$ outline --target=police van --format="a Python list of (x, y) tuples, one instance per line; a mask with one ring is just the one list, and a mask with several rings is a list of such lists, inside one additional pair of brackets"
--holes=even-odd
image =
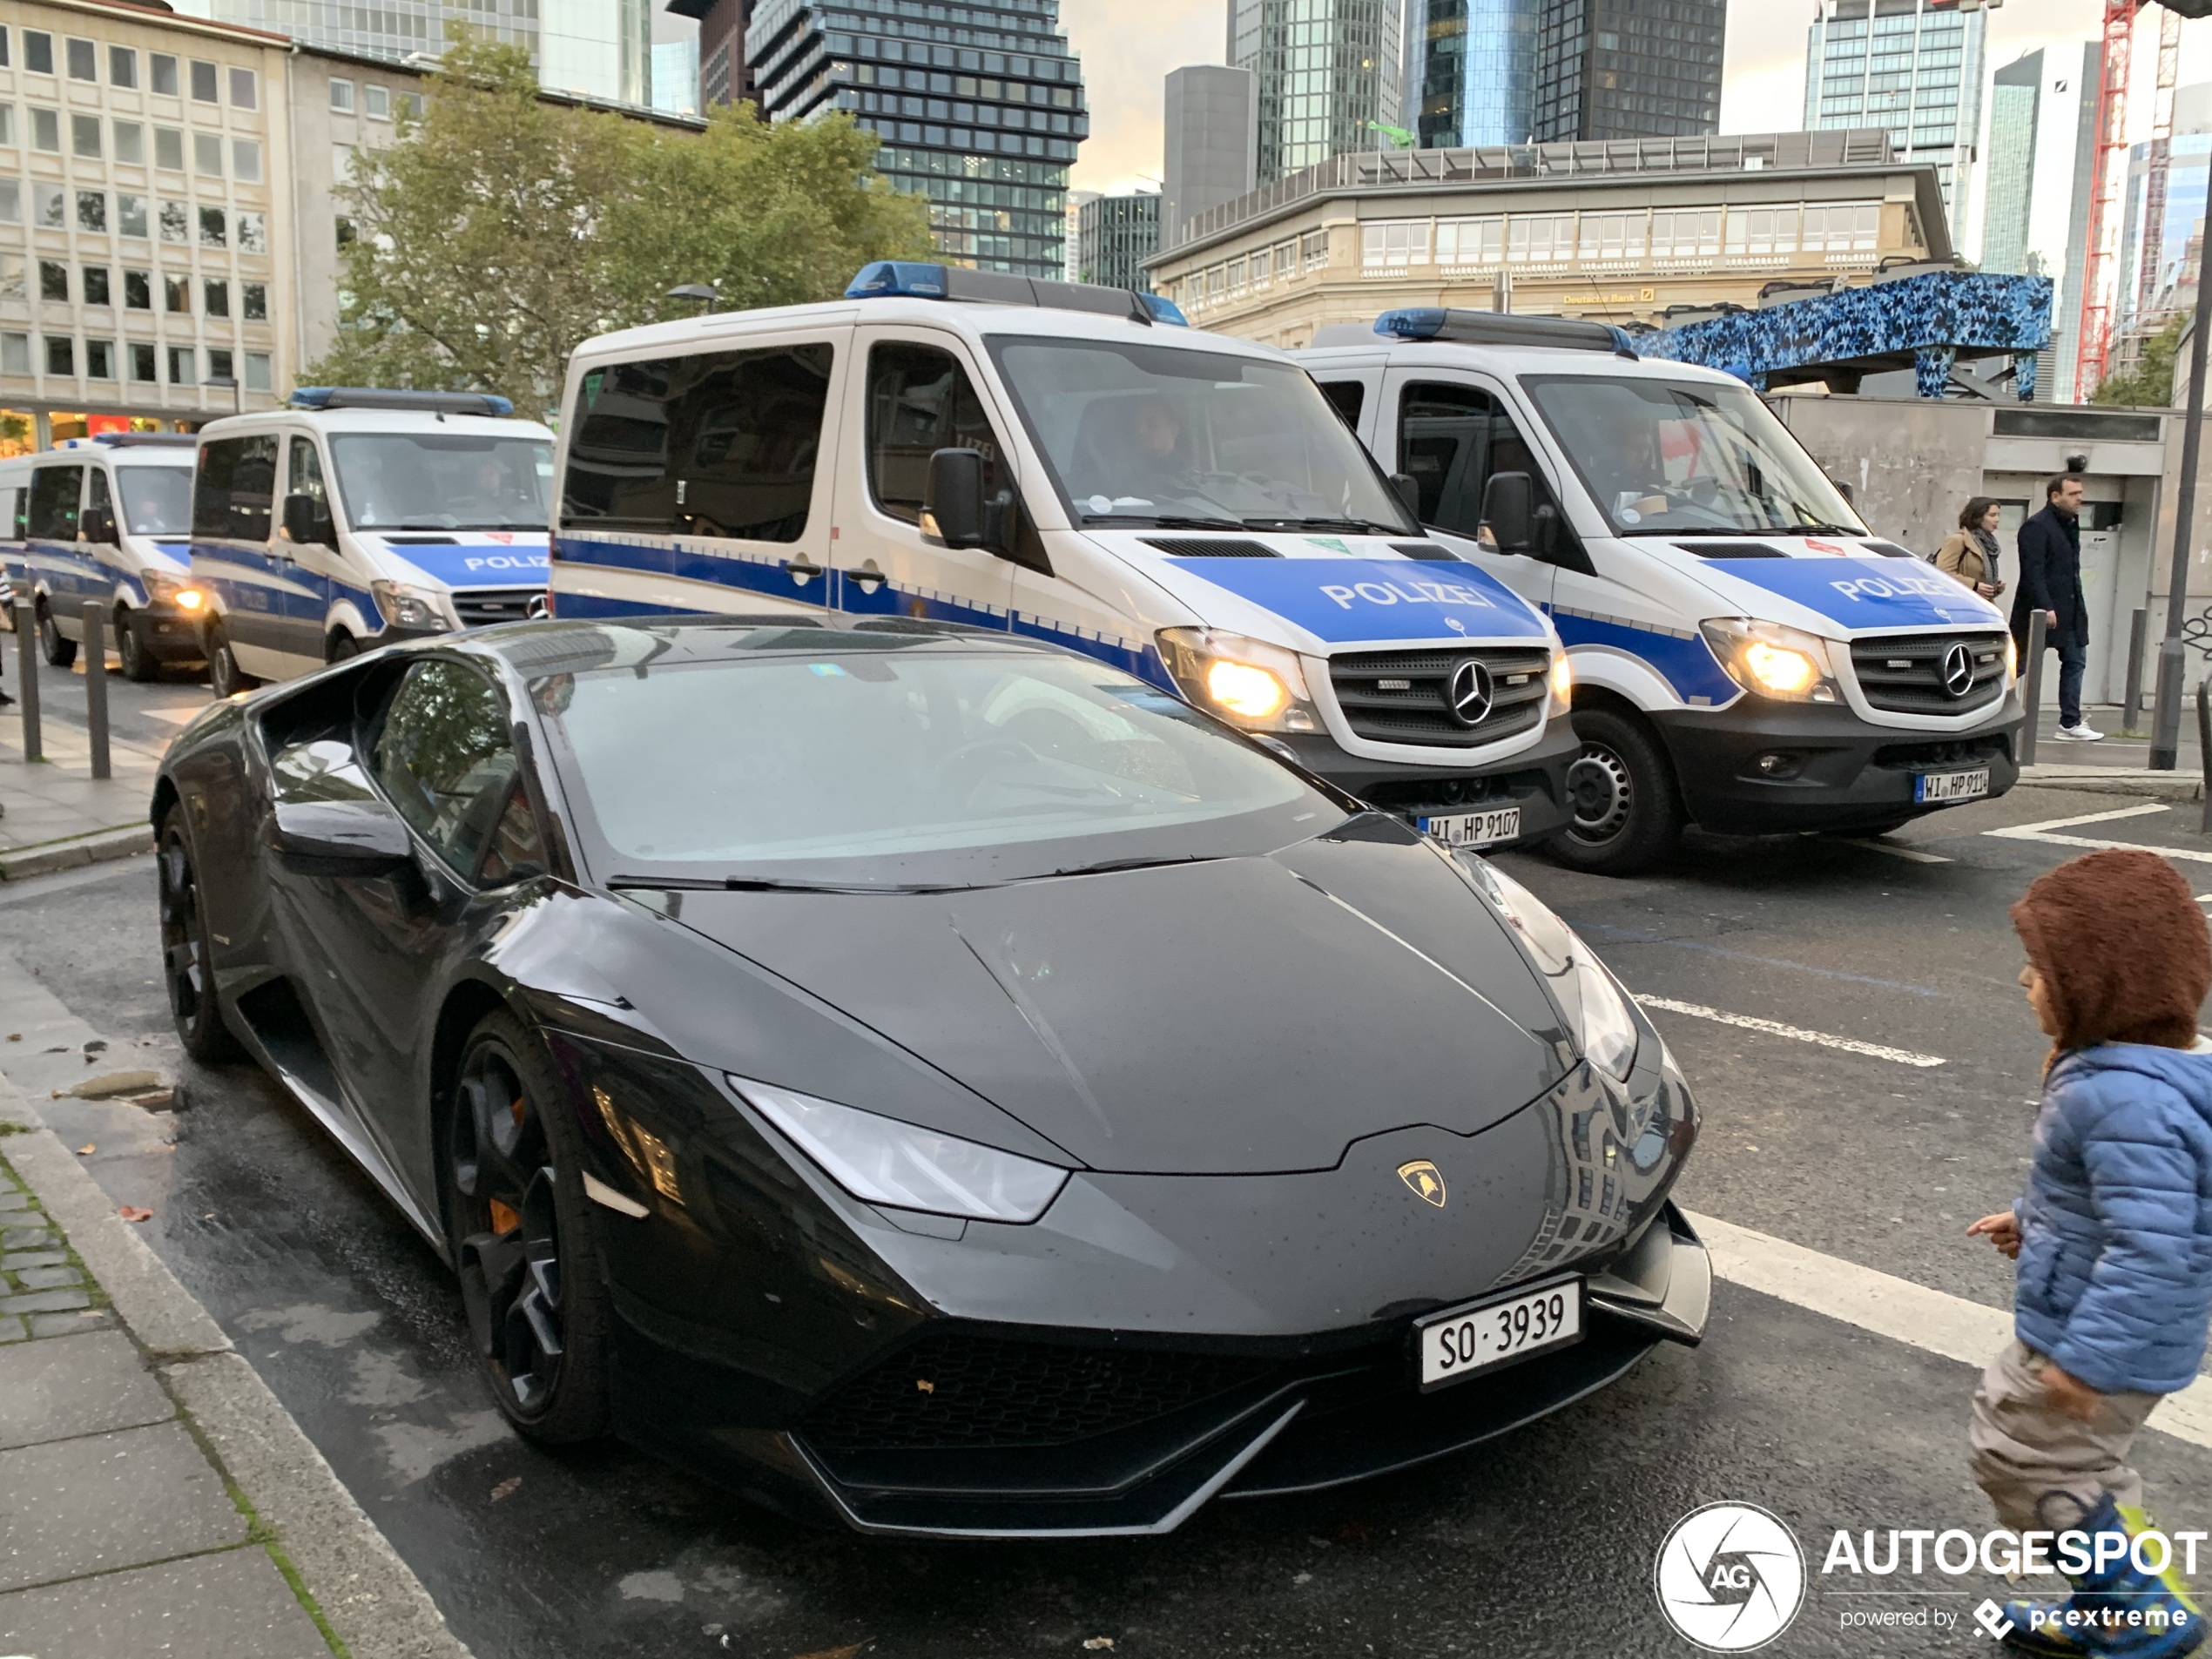
[(1274, 350), (1193, 330), (1159, 297), (921, 263), (878, 262), (859, 273), (840, 301), (688, 319), (593, 339), (574, 354), (566, 386), (551, 604), (556, 617), (786, 610), (943, 618), (1054, 642), (1154, 682), (1453, 846), (1494, 846), (1549, 834), (1566, 823), (1564, 768), (1573, 752), (1562, 647), (1542, 614), (1473, 562), (1471, 541), (1429, 536), (1301, 369)]
[(2023, 719), (2006, 620), (1969, 589), (1871, 534), (1838, 489), (1749, 387), (1718, 371), (1637, 358), (1625, 333), (1597, 323), (1439, 309), (1387, 312), (1372, 328), (1327, 327), (1296, 354), (1382, 465), (1413, 480), (1423, 524), (1480, 538), (1481, 567), (1552, 617), (1571, 655), (1579, 753), (1569, 772), (1574, 821), (1554, 850), (1575, 867), (1619, 874), (1650, 867), (1688, 822), (1735, 834), (1834, 829), (1875, 835), (1939, 807), (2004, 792), (2017, 779), (2015, 740)]
[(47, 663), (64, 669), (74, 663), (84, 636), (83, 610), (88, 602), (100, 605), (123, 671), (132, 680), (152, 680), (165, 664), (198, 661), (201, 653), (194, 592), (189, 580), (187, 531), (194, 438), (182, 435), (117, 433), (66, 440), (53, 449), (0, 462), (0, 564), (10, 584), (31, 598), (40, 646)]
[(296, 391), (283, 409), (217, 419), (201, 429), (192, 501), (191, 564), (194, 584), (205, 596), (204, 648), (215, 694), (224, 697), (264, 679), (284, 679), (383, 643), (523, 617), (542, 608), (546, 579), (553, 435), (543, 424), (513, 419), (511, 402), (496, 395), (318, 387)]

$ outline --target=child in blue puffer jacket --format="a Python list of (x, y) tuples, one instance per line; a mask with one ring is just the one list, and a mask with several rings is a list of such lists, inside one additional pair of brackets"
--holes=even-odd
[(2162, 1659), (2195, 1651), (2204, 1640), (2201, 1612), (2155, 1540), (2134, 1543), (2150, 1526), (2141, 1511), (2142, 1480), (2128, 1461), (2132, 1438), (2162, 1396), (2185, 1387), (2198, 1375), (2212, 1309), (2212, 1045), (2198, 1035), (2196, 1016), (2212, 979), (2212, 940), (2188, 886), (2164, 858), (2132, 849), (2100, 851), (2073, 860), (2035, 881), (2011, 913), (2029, 960), (2020, 978), (2043, 1031), (2054, 1037), (2027, 1190), (2012, 1211), (1985, 1217), (1968, 1230), (2016, 1259), (2015, 1339), (1988, 1367), (1974, 1396), (1971, 1441), (1974, 1474), (2006, 1526), (2022, 1533), (2080, 1531), (2104, 1542), (2065, 1603), (2012, 1603), (2007, 1645), (2028, 1653)]

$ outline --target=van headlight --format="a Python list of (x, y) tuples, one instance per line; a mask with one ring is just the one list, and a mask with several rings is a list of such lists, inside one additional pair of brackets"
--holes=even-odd
[(1706, 642), (1729, 676), (1746, 691), (1779, 700), (1838, 704), (1842, 699), (1833, 673), (1828, 642), (1802, 631), (1754, 618), (1721, 617), (1705, 620), (1699, 624)]
[(1157, 639), (1163, 664), (1187, 702), (1253, 731), (1312, 732), (1324, 729), (1312, 702), (1300, 658), (1291, 651), (1240, 636), (1200, 628), (1171, 628), (1160, 631)]
[(370, 583), (372, 596), (388, 626), (428, 631), (443, 631), (453, 625), (438, 593), (410, 583), (378, 579)]
[(149, 570), (143, 572), (140, 579), (150, 605), (172, 604), (185, 610), (198, 610), (201, 604), (201, 595), (191, 586), (189, 577), (180, 574)]
[(1632, 1071), (1640, 1043), (1640, 1032), (1623, 992), (1586, 944), (1557, 915), (1520, 883), (1478, 856), (1458, 854), (1459, 862), (1527, 949), (1555, 1001), (1574, 1028), (1577, 1048), (1591, 1065), (1623, 1082)]
[(1550, 713), (1565, 714), (1571, 711), (1574, 678), (1572, 660), (1563, 647), (1554, 658), (1549, 674), (1549, 686), (1551, 699)]
[(1033, 1222), (1046, 1211), (1069, 1177), (1068, 1170), (803, 1094), (728, 1075), (726, 1081), (848, 1193), (865, 1201), (892, 1207), (975, 1219), (1015, 1223)]

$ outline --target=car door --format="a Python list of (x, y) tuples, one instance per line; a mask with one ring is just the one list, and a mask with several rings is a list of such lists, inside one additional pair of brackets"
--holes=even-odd
[[(112, 609), (117, 588), (126, 577), (135, 574), (134, 564), (120, 543), (124, 530), (122, 516), (111, 489), (108, 471), (104, 465), (88, 467), (84, 511), (79, 525), (79, 546), (85, 590), (81, 597), (100, 602), (105, 609)], [(105, 512), (105, 524), (111, 539), (95, 542), (83, 533), (93, 525), (94, 512)]]
[(305, 656), (299, 646), (299, 615), (317, 599), (300, 577), (287, 544), (273, 540), (274, 500), (282, 436), (275, 433), (260, 433), (206, 442), (199, 448), (193, 497), (193, 566), (195, 577), (214, 587), (221, 612), (220, 620), (242, 670), (260, 678), (287, 678), (321, 661), (320, 651)]
[(982, 381), (962, 341), (949, 333), (886, 325), (856, 328), (853, 342), (860, 382), (845, 405), (848, 448), (860, 451), (864, 463), (840, 475), (833, 554), (839, 608), (853, 612), (927, 617), (999, 629), (1008, 627), (1013, 565), (986, 549), (945, 547), (923, 533), (921, 521), (929, 459), (941, 448), (969, 448), (983, 455), (987, 501), (1011, 484), (1006, 411), (993, 409), (977, 390)]
[(357, 602), (365, 617), (374, 609), (363, 577), (347, 578), (334, 527), (329, 543), (295, 543), (281, 522), (281, 499), (301, 494), (328, 507), (325, 473), (315, 437), (295, 430), (287, 436), (282, 473), (285, 483), (273, 522), (272, 550), (290, 560), (290, 582), (287, 590), (284, 630), (287, 653), (308, 666), (323, 663), (327, 658), (327, 620), (334, 589), (343, 586), (357, 594)]
[(30, 580), (45, 597), (49, 613), (64, 637), (74, 640), (81, 636), (81, 605), (90, 589), (79, 533), (85, 467), (80, 463), (51, 463), (37, 467), (31, 475), (26, 520), (26, 559)]

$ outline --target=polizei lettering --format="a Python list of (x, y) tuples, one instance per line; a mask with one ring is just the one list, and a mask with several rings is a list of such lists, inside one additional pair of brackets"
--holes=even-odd
[(1400, 604), (1474, 606), (1495, 609), (1492, 600), (1476, 589), (1451, 582), (1397, 579), (1386, 581), (1361, 582), (1347, 585), (1325, 584), (1320, 590), (1347, 611), (1358, 602), (1376, 605), (1393, 605)]
[(1948, 598), (1955, 601), (1959, 596), (1959, 584), (1939, 577), (1922, 577), (1901, 573), (1893, 575), (1867, 577), (1833, 581), (1829, 585), (1846, 597), (1855, 600), (1912, 597)]
[(482, 570), (550, 570), (550, 559), (547, 554), (496, 554), (480, 556), (466, 556), (462, 561), (466, 569), (471, 572)]

